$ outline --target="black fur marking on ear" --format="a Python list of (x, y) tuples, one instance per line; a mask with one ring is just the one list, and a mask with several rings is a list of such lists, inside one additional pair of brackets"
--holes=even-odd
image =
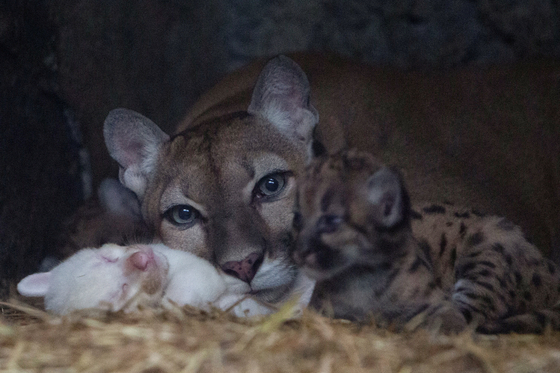
[(324, 145), (319, 141), (315, 139), (313, 139), (312, 144), (312, 148), (313, 156), (315, 157), (319, 157), (327, 154), (327, 151)]

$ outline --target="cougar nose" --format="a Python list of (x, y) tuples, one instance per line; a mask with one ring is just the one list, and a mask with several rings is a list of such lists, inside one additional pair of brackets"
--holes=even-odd
[(258, 253), (253, 253), (249, 255), (242, 261), (230, 261), (221, 266), (224, 272), (230, 275), (238, 278), (245, 282), (250, 283), (263, 261), (263, 257)]

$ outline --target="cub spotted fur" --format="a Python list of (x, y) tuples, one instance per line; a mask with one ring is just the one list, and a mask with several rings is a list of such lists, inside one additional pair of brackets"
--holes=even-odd
[(479, 331), (496, 332), (512, 330), (529, 332), (542, 330), (546, 323), (552, 322), (559, 326), (556, 314), (550, 310), (559, 299), (559, 272), (554, 264), (543, 257), (537, 249), (525, 239), (519, 227), (503, 218), (481, 216), (475, 212), (447, 205), (425, 205), (416, 210), (411, 210), (408, 194), (399, 173), (385, 166), (366, 153), (350, 150), (331, 157), (316, 160), (308, 169), (299, 186), (299, 214), (293, 222), (298, 235), (294, 258), (310, 277), (317, 279), (316, 291), (312, 300), (312, 306), (332, 313), (336, 317), (363, 320), (372, 315), (401, 326), (422, 312), (427, 324), (441, 323), (443, 330), (461, 330), (469, 323), (475, 323)]

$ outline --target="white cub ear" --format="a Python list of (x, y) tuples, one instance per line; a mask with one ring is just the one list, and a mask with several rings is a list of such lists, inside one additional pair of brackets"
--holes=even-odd
[(394, 171), (387, 167), (383, 167), (372, 175), (367, 181), (368, 191), (368, 201), (375, 206), (375, 219), (384, 226), (389, 228), (400, 222), (403, 218), (404, 191), (400, 176)]
[(163, 132), (160, 128), (149, 119), (134, 111), (120, 108), (110, 111), (104, 123), (104, 135), (107, 148), (111, 157), (117, 161), (120, 167), (119, 176), (122, 183), (140, 198), (144, 193), (149, 175), (154, 171), (157, 158), (162, 145), (169, 140), (169, 136)]
[(294, 140), (298, 140), (308, 144), (312, 138), (313, 130), (318, 121), (318, 114), (316, 110), (310, 103), (310, 87), (307, 77), (300, 67), (290, 58), (281, 55), (269, 61), (260, 74), (256, 83), (248, 110), (249, 113), (260, 115), (277, 127), (283, 134)]
[(118, 180), (111, 178), (106, 178), (101, 183), (98, 190), (98, 197), (101, 204), (106, 211), (112, 214), (130, 218), (130, 219), (137, 220), (141, 219), (140, 205), (137, 197), (132, 191), (124, 187)]
[(49, 289), (51, 276), (51, 272), (44, 272), (42, 273), (36, 273), (28, 276), (24, 278), (18, 283), (17, 288), (18, 291), (21, 295), (31, 297), (44, 297)]

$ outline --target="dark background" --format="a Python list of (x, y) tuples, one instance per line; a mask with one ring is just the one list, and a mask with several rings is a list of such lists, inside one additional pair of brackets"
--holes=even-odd
[(4, 284), (35, 270), (45, 256), (56, 254), (56, 239), (62, 221), (74, 211), (83, 199), (91, 195), (103, 177), (114, 174), (115, 169), (104, 148), (101, 130), (103, 121), (110, 109), (124, 107), (139, 111), (170, 132), (198, 96), (226, 73), (257, 57), (298, 50), (333, 51), (371, 63), (395, 65), (403, 68), (444, 69), (460, 65), (494, 63), (560, 55), (560, 6), (557, 0), (423, 0), (416, 1), (240, 0), (1, 0), (0, 5), (0, 280)]

